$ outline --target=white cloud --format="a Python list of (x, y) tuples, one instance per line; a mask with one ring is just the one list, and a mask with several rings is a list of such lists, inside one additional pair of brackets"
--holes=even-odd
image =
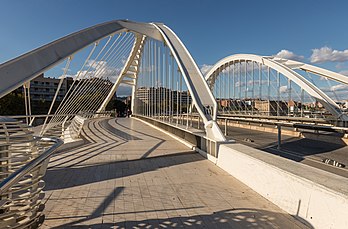
[(121, 68), (112, 67), (108, 65), (109, 64), (105, 61), (101, 61), (89, 60), (86, 65), (86, 70), (79, 71), (74, 75), (69, 75), (69, 76), (74, 78), (74, 79), (78, 76), (79, 79), (90, 78), (95, 77), (102, 78), (106, 79), (106, 78), (113, 82), (115, 82), (121, 71)]
[(343, 84), (340, 84), (332, 86), (330, 88), (331, 91), (336, 91), (334, 92), (341, 91), (346, 91), (347, 93), (348, 89), (348, 85)]
[(341, 84), (337, 84), (330, 87), (322, 88), (323, 91), (330, 97), (336, 101), (345, 100), (347, 100), (348, 98), (348, 85)]
[(107, 62), (105, 61), (99, 61), (93, 60), (89, 60), (86, 65), (86, 67), (90, 67), (94, 69), (100, 69), (106, 66)]
[(204, 75), (214, 66), (212, 65), (203, 64), (201, 67), (201, 69), (200, 69), (203, 75)]
[(339, 100), (345, 99), (346, 101), (348, 94), (348, 85), (342, 84), (338, 84), (328, 87), (321, 88), (321, 90), (327, 94), (330, 97), (336, 100), (338, 99)]
[(310, 58), (310, 61), (313, 63), (332, 62), (341, 62), (348, 61), (348, 49), (341, 51), (337, 50), (333, 50), (333, 49), (326, 46), (318, 49), (314, 49), (312, 50), (312, 54)]
[(279, 89), (280, 94), (281, 93), (285, 93), (289, 91), (287, 86), (281, 86)]
[(300, 61), (304, 59), (304, 56), (297, 55), (292, 52), (288, 50), (282, 49), (284, 50), (282, 50), (275, 55), (273, 56), (277, 57), (287, 59)]

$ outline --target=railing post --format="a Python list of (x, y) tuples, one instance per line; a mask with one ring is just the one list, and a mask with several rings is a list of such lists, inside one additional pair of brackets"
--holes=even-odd
[(200, 116), (198, 115), (197, 128), (200, 129)]
[(191, 111), (190, 121), (190, 123), (191, 121), (190, 126), (193, 127), (193, 115)]
[(224, 133), (226, 137), (227, 135), (227, 118), (225, 118), (225, 124)]
[(277, 149), (280, 150), (281, 148), (281, 124), (279, 123), (277, 123), (278, 134)]

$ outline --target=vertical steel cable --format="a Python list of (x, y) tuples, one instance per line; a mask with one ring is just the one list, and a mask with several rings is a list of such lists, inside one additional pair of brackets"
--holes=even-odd
[(41, 130), (40, 135), (41, 136), (43, 135), (46, 128), (47, 123), (49, 115), (50, 115), (54, 104), (58, 95), (62, 84), (68, 70), (71, 62), (72, 60), (72, 56), (68, 57), (64, 70), (63, 75), (62, 75), (57, 88), (56, 92), (54, 96), (51, 104), (47, 115), (45, 119)]

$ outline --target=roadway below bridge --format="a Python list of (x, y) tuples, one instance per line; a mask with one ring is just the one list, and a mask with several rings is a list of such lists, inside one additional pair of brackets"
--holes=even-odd
[[(337, 141), (330, 142), (326, 141), (320, 141), (315, 139), (290, 136), (291, 135), (282, 134), (281, 148), (278, 150), (278, 136), (276, 131), (274, 132), (256, 130), (252, 128), (245, 128), (233, 126), (230, 123), (227, 127), (227, 134), (226, 138), (230, 140), (234, 140), (239, 143), (261, 150), (265, 152), (274, 154), (317, 168), (345, 177), (348, 177), (348, 146), (343, 143), (340, 143), (340, 137), (336, 137)], [(343, 168), (324, 163), (325, 159), (329, 159), (342, 164), (346, 166)], [(189, 126), (196, 128), (198, 127), (197, 120), (189, 121)], [(223, 133), (225, 128), (224, 121), (219, 125)], [(322, 136), (328, 135), (332, 136), (336, 134), (322, 132)], [(182, 125), (185, 129), (186, 124), (186, 120), (182, 119)], [(201, 121), (200, 124), (199, 129), (204, 129), (203, 123)], [(283, 130), (291, 130), (294, 128), (282, 127)], [(306, 130), (313, 136), (314, 131)], [(274, 125), (269, 128), (276, 128)]]
[(46, 205), (44, 212), (46, 218), (41, 228), (72, 228), (76, 227), (89, 228), (308, 228), (308, 227), (270, 202), (193, 150), (167, 135), (135, 119), (119, 118), (121, 119), (96, 119), (88, 121), (83, 129), (84, 144), (74, 149), (57, 152), (51, 159), (45, 179)]
[[(258, 124), (243, 124), (247, 128), (233, 126), (231, 122), (226, 126), (227, 138), (229, 140), (234, 140), (238, 143), (262, 150), (267, 153), (275, 154), (289, 159), (298, 162), (336, 174), (344, 177), (348, 177), (348, 146), (340, 140), (340, 134), (325, 132), (321, 131), (321, 137), (330, 136), (330, 139), (337, 139), (333, 141), (321, 141), (316, 139), (303, 137), (297, 137), (285, 134), (282, 134), (281, 139), (281, 148), (278, 150), (278, 136), (277, 131), (271, 132), (258, 130), (252, 126), (256, 127)], [(189, 120), (188, 127), (198, 128), (198, 124), (197, 120)], [(224, 119), (221, 119), (221, 123), (219, 120), (219, 126), (223, 133), (225, 129)], [(179, 126), (186, 127), (186, 119), (184, 118), (179, 120)], [(303, 135), (306, 136), (308, 132), (311, 137), (316, 134), (314, 131), (306, 130)], [(293, 132), (293, 128), (283, 126), (281, 130), (288, 130), (288, 132)], [(343, 167), (338, 167), (331, 164), (333, 162), (337, 162), (345, 166)], [(268, 129), (276, 129), (275, 123), (274, 125), (268, 125)], [(204, 128), (203, 123), (200, 121), (199, 129), (203, 130)], [(329, 159), (329, 164), (324, 162)]]
[[(236, 140), (236, 142), (250, 146), (254, 148), (261, 149), (262, 151), (278, 155), (299, 162), (330, 172), (346, 177), (348, 177), (348, 146), (341, 144), (326, 142), (308, 138), (303, 138), (286, 135), (282, 135), (281, 148), (278, 150), (278, 142), (277, 133), (273, 133), (243, 128), (228, 126), (227, 131), (227, 138)], [(325, 159), (330, 159), (346, 165), (346, 168), (341, 168), (328, 164), (323, 163)], [(223, 130), (224, 126), (220, 126)]]

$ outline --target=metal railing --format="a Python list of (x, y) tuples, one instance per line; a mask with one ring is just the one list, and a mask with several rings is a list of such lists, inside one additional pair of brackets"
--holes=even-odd
[[(66, 140), (65, 138), (70, 138), (74, 140), (79, 137), (83, 124), (86, 119), (112, 116), (115, 112), (99, 112), (87, 111), (76, 114), (66, 114), (63, 123), (52, 124), (44, 136), (51, 136), (49, 137), (34, 137), (31, 127), (23, 122), (12, 118), (24, 118), (47, 117), (47, 115), (14, 116), (0, 117), (0, 229), (5, 228), (34, 228), (38, 226), (43, 222), (44, 216), (42, 212), (44, 208), (44, 204), (42, 201), (44, 194), (43, 190), (46, 185), (42, 179), (45, 175), (50, 158), (53, 154)], [(53, 115), (48, 116), (53, 117)]]
[(284, 121), (291, 122), (304, 123), (311, 124), (309, 123), (316, 124), (329, 124), (331, 120), (330, 121), (320, 118), (310, 118), (302, 117), (282, 116), (276, 116), (258, 115), (238, 114), (218, 114), (218, 118), (220, 119), (227, 118), (246, 118), (256, 120), (267, 120)]
[(34, 168), (40, 165), (46, 160), (50, 158), (50, 157), (57, 149), (59, 147), (63, 144), (63, 140), (56, 138), (48, 138), (44, 137), (42, 138), (37, 138), (41, 141), (55, 143), (50, 148), (46, 150), (41, 154), (37, 157), (16, 171), (14, 172), (2, 181), (0, 183), (0, 196), (16, 183), (27, 174), (31, 172)]
[(62, 114), (48, 114), (30, 115), (5, 115), (5, 117), (22, 120), (29, 118), (30, 121), (27, 123), (30, 127), (34, 122), (34, 120), (40, 118), (44, 118), (49, 117), (47, 118), (58, 117), (66, 117), (71, 118), (77, 115), (85, 115), (89, 117), (93, 117), (97, 115), (104, 116), (114, 116), (116, 112), (117, 111), (103, 111), (99, 112), (91, 111), (83, 111), (78, 113)]
[[(19, 167), (17, 166), (18, 162), (17, 156), (6, 159), (7, 158), (2, 158), (1, 169), (2, 176), (6, 176), (0, 183), (0, 228), (36, 228), (43, 222), (44, 216), (42, 213), (44, 206), (42, 202), (44, 195), (43, 191), (44, 185), (44, 181), (41, 180), (46, 172), (50, 157), (63, 143), (62, 139), (54, 138), (47, 138), (31, 137), (33, 140), (34, 148), (24, 148), (30, 146), (24, 141), (20, 143), (24, 146), (21, 151), (25, 150), (34, 151), (29, 154), (22, 154), (22, 158), (27, 156), (27, 161)], [(9, 143), (10, 144), (3, 144), (2, 152), (13, 152), (14, 155), (18, 151), (18, 143)], [(13, 169), (16, 169), (13, 173)]]
[[(333, 126), (332, 125), (323, 123), (317, 120), (313, 120), (310, 122), (309, 120), (305, 122), (303, 121), (296, 121), (272, 119), (271, 120), (263, 119), (258, 119), (251, 117), (252, 118), (242, 117), (234, 117), (218, 116), (217, 118), (220, 123), (225, 126), (225, 131), (228, 124), (228, 122), (233, 121), (241, 123), (246, 123), (250, 125), (252, 123), (257, 124), (268, 125), (277, 126), (279, 125), (283, 127), (289, 127), (297, 129), (303, 129), (308, 130), (321, 131), (346, 134), (348, 133), (348, 129), (347, 127), (343, 127)], [(221, 123), (224, 122), (224, 124)]]

